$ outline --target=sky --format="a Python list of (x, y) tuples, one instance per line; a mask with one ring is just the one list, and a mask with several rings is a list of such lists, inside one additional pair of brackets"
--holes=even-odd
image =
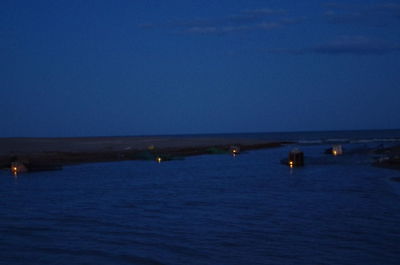
[(248, 0), (192, 1), (183, 0), (155, 1), (55, 0), (47, 1), (1, 0), (0, 8), (0, 137), (34, 137), (144, 135), (334, 130), (383, 129), (400, 129), (400, 1), (357, 0), (309, 1)]

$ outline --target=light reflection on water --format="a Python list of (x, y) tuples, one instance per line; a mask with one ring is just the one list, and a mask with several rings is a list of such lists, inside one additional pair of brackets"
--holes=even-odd
[(292, 169), (279, 163), (292, 147), (254, 151), (235, 156), (225, 155), (215, 155), (192, 157), (185, 160), (160, 163), (138, 161), (81, 165), (66, 168), (62, 171), (54, 171), (19, 175), (16, 180), (7, 172), (0, 172), (0, 263), (9, 264), (288, 264), (398, 264), (400, 239), (400, 208), (397, 184), (386, 180), (400, 175), (398, 171), (369, 167), (369, 157), (355, 156), (326, 157), (322, 153), (326, 146), (302, 146), (306, 156), (306, 167)]

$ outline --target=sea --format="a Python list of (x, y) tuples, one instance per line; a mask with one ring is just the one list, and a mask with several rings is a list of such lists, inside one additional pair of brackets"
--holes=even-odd
[[(195, 156), (161, 163), (153, 161), (132, 161), (84, 164), (64, 167), (61, 171), (36, 172), (13, 176), (7, 171), (0, 171), (0, 265), (84, 264), (195, 265), (213, 264), (217, 265), (298, 264), (400, 264), (400, 183), (392, 180), (400, 176), (400, 171), (371, 166), (377, 156), (368, 149), (400, 145), (400, 130), (381, 131), (269, 133), (221, 135), (225, 137), (245, 137), (294, 142), (281, 147), (244, 152), (237, 156), (224, 154)], [(305, 153), (305, 167), (291, 168), (279, 162), (294, 148), (300, 148)], [(323, 153), (326, 149), (337, 143), (343, 144), (343, 156), (331, 156)]]

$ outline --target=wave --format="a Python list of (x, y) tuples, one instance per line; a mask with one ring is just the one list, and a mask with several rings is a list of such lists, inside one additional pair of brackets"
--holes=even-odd
[(383, 139), (377, 138), (373, 138), (375, 139), (358, 139), (350, 141), (352, 143), (366, 143), (383, 142), (400, 142), (400, 138), (381, 138)]
[(400, 138), (383, 138), (363, 139), (358, 139), (338, 138), (333, 138), (331, 139), (322, 139), (304, 140), (300, 140), (296, 141), (298, 144), (305, 145), (328, 144), (336, 144), (334, 143), (341, 144), (349, 143), (352, 144), (357, 144), (378, 143), (383, 143), (381, 142), (390, 143), (395, 143), (400, 142)]

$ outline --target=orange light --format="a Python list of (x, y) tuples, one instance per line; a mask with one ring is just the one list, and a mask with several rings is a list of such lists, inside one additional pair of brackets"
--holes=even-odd
[(11, 169), (11, 171), (13, 175), (13, 176), (17, 176), (18, 172), (18, 168), (15, 166), (14, 165)]
[(337, 155), (337, 151), (335, 150), (333, 150), (333, 155), (336, 156)]
[(293, 161), (289, 161), (289, 165), (292, 169), (294, 166), (294, 162)]

